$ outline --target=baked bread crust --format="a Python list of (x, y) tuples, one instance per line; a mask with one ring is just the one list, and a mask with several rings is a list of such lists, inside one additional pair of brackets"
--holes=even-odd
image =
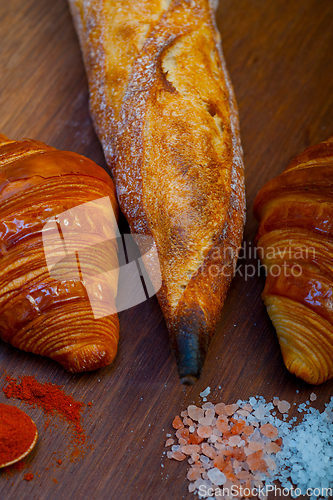
[(133, 233), (152, 235), (158, 251), (163, 285), (157, 295), (165, 317), (182, 382), (191, 384), (199, 377), (210, 340), (218, 321), (234, 270), (242, 237), (245, 215), (244, 174), (236, 102), (223, 57), (220, 36), (215, 24), (212, 4), (207, 0), (143, 0), (135, 1), (69, 0), (81, 46), (89, 83), (91, 114), (108, 163), (116, 182), (118, 200)]

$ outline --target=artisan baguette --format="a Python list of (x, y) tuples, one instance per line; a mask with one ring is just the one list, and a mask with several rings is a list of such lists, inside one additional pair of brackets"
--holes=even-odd
[(220, 36), (215, 24), (213, 5), (207, 0), (117, 0), (69, 0), (81, 46), (89, 83), (91, 114), (108, 163), (116, 182), (118, 200), (133, 233), (151, 235), (154, 239), (159, 258), (162, 286), (157, 294), (167, 325), (181, 380), (185, 384), (193, 384), (200, 375), (210, 339), (216, 327), (234, 270), (241, 241), (245, 216), (244, 174), (236, 103), (221, 49)]

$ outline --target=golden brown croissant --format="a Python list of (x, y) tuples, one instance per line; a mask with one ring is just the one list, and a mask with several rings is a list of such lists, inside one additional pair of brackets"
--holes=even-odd
[(283, 173), (266, 184), (259, 192), (254, 203), (254, 213), (260, 224), (257, 236), (257, 246), (262, 263), (267, 267), (267, 277), (263, 297), (269, 315), (276, 329), (285, 364), (289, 371), (311, 384), (319, 384), (333, 377), (333, 226), (333, 137), (327, 141), (311, 147), (295, 158)]
[(150, 234), (155, 241), (160, 263), (162, 282), (158, 297), (168, 328), (182, 383), (192, 384), (200, 375), (210, 339), (215, 329), (234, 270), (243, 230), (245, 202), (242, 153), (235, 99), (222, 53), (220, 36), (215, 24), (212, 2), (208, 0), (185, 1), (171, 0), (69, 0), (81, 45), (89, 83), (91, 113), (109, 165), (115, 177), (119, 202), (133, 234)]
[[(108, 174), (92, 161), (72, 152), (59, 151), (40, 142), (27, 139), (12, 141), (0, 134), (0, 338), (20, 349), (49, 357), (59, 362), (69, 371), (76, 372), (96, 369), (110, 364), (116, 355), (119, 332), (118, 314), (108, 314), (108, 304), (114, 302), (117, 291), (117, 270), (109, 279), (93, 312), (90, 298), (96, 291), (98, 272), (104, 272), (102, 259), (94, 256), (104, 250), (96, 247), (109, 237), (108, 249), (104, 248), (111, 268), (118, 269), (116, 241), (108, 220), (107, 201), (112, 204), (114, 214), (118, 215), (114, 186)], [(65, 231), (72, 216), (69, 227), (72, 231)], [(102, 208), (98, 204), (98, 200), (102, 200)], [(96, 212), (100, 218), (96, 224)], [(80, 246), (83, 239), (87, 244)], [(74, 231), (75, 223), (78, 230)]]

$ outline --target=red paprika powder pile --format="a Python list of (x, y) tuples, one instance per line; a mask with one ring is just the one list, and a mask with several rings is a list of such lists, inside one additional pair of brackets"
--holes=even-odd
[(61, 386), (46, 382), (42, 384), (37, 381), (34, 376), (22, 376), (19, 384), (16, 379), (7, 375), (6, 380), (9, 383), (3, 387), (3, 392), (7, 398), (13, 398), (22, 400), (35, 407), (36, 405), (40, 407), (47, 413), (53, 414), (55, 412), (72, 424), (74, 428), (75, 434), (74, 443), (81, 446), (85, 441), (85, 435), (81, 423), (81, 413), (84, 403), (75, 401), (72, 397), (68, 395), (63, 391)]
[(17, 407), (0, 403), (0, 467), (17, 459), (25, 453), (32, 445), (36, 438), (37, 430), (35, 425), (29, 416), (18, 408)]

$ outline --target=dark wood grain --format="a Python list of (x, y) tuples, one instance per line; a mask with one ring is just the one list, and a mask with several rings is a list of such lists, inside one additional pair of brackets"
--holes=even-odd
[[(40, 382), (48, 380), (64, 386), (66, 391), (83, 402), (93, 401), (93, 406), (85, 411), (84, 426), (90, 446), (84, 458), (74, 463), (67, 456), (66, 424), (54, 417), (57, 426), (44, 430), (45, 414), (20, 402), (14, 403), (28, 411), (39, 427), (40, 437), (37, 447), (29, 458), (29, 471), (38, 475), (29, 483), (23, 480), (24, 470), (8, 478), (4, 471), (0, 472), (0, 498), (8, 500), (27, 499), (63, 500), (68, 499), (191, 499), (185, 479), (186, 465), (163, 459), (165, 434), (170, 431), (172, 418), (190, 403), (201, 403), (199, 393), (209, 385), (211, 389), (210, 401), (228, 403), (260, 394), (270, 401), (274, 395), (297, 404), (306, 401), (313, 388), (291, 376), (284, 367), (276, 336), (260, 297), (264, 284), (264, 274), (244, 278), (245, 264), (256, 264), (255, 259), (240, 260), (240, 271), (232, 283), (217, 332), (213, 339), (201, 380), (196, 386), (188, 388), (180, 386), (168, 341), (166, 327), (155, 297), (146, 302), (120, 314), (121, 338), (117, 359), (113, 365), (95, 373), (70, 375), (53, 361), (19, 351), (4, 343), (0, 345), (0, 385), (5, 383), (5, 372), (12, 376), (34, 374)], [(246, 244), (252, 246), (257, 226), (252, 214), (252, 203), (258, 191), (265, 183), (283, 170), (291, 159), (306, 147), (326, 139), (333, 134), (333, 2), (329, 0), (270, 0), (221, 0), (217, 15), (225, 56), (238, 101), (246, 170), (247, 204)], [(0, 7), (0, 131), (11, 138), (33, 137), (61, 149), (73, 150), (94, 160), (105, 168), (105, 161), (89, 117), (87, 83), (78, 43), (68, 8), (65, 0), (1, 0)], [(321, 410), (332, 395), (333, 380), (315, 388), (318, 398), (314, 405)], [(61, 466), (55, 466), (55, 456), (64, 459)], [(0, 402), (7, 402), (1, 390)]]

